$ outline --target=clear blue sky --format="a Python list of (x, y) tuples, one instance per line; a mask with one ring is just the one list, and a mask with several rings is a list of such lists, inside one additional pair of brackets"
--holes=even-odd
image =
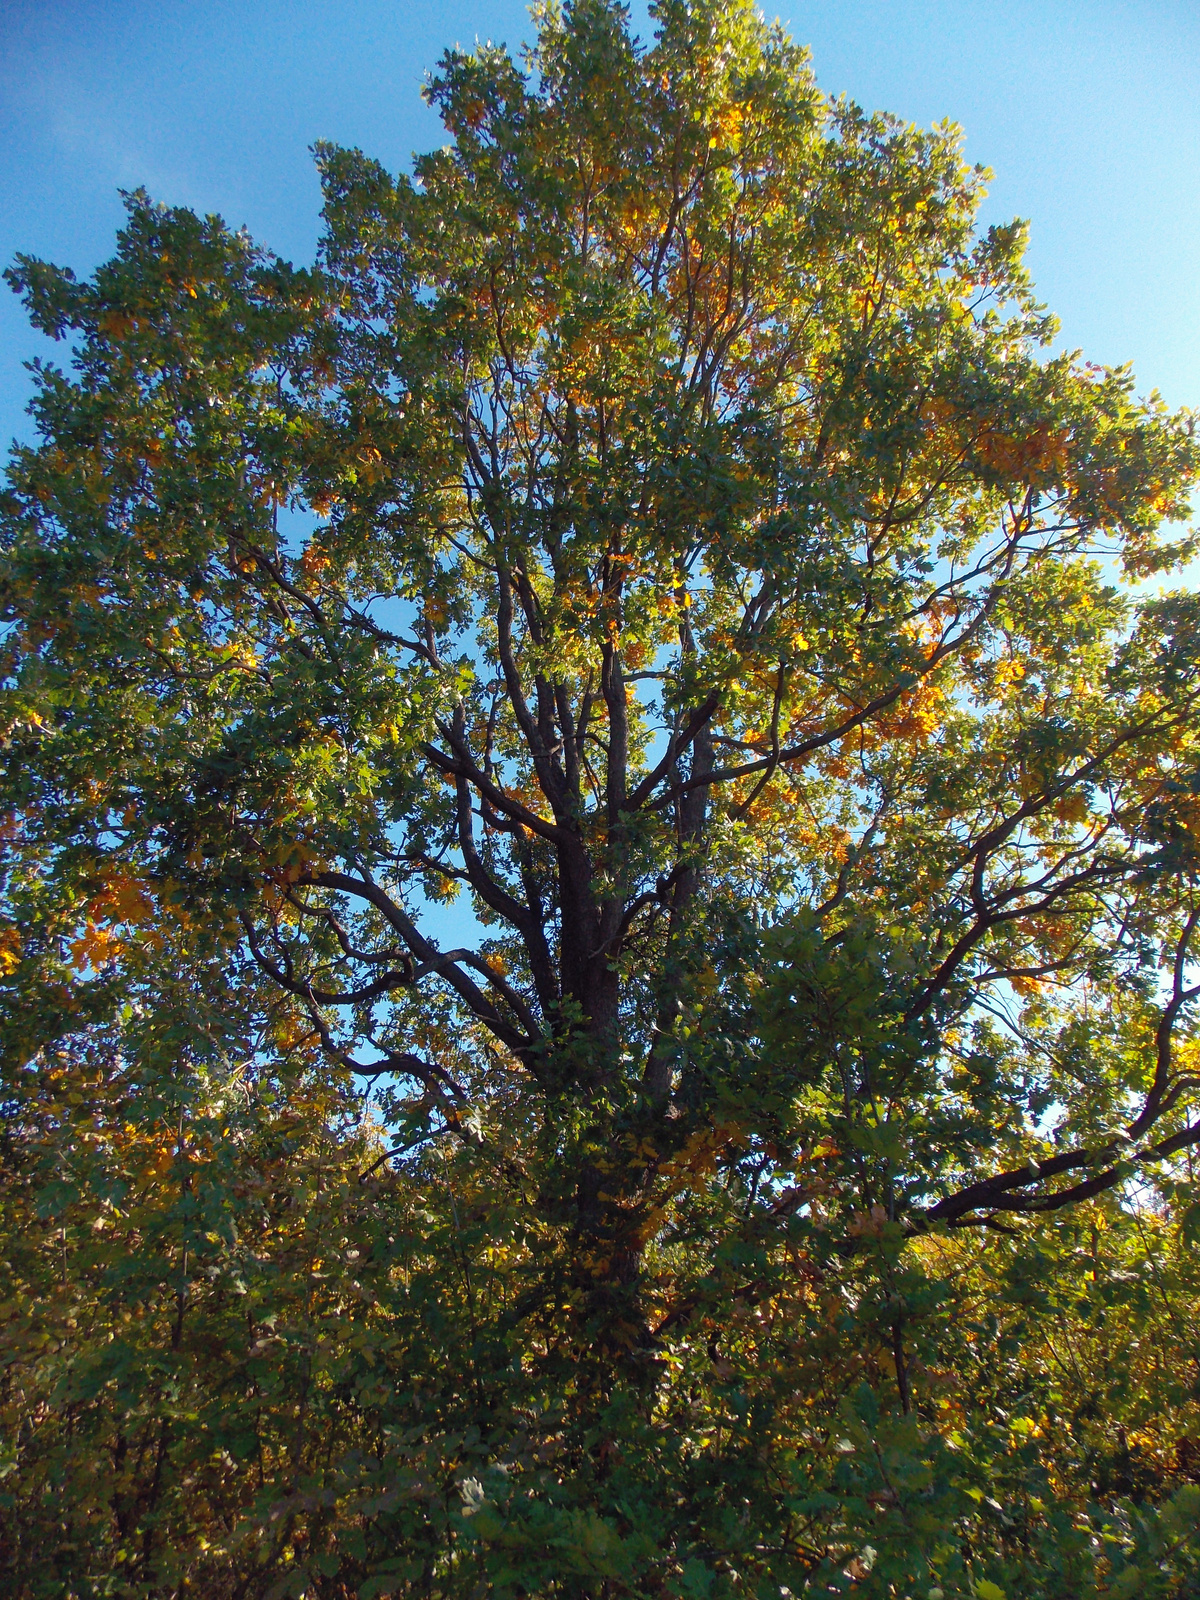
[[(418, 97), (421, 79), (447, 44), (493, 38), (517, 47), (532, 31), (520, 0), (450, 0), (407, 7), (384, 0), (0, 0), (0, 261), (26, 250), (86, 273), (108, 255), (121, 215), (117, 189), (144, 184), (157, 199), (220, 213), (293, 260), (312, 259), (319, 199), (308, 148), (317, 137), (360, 146), (394, 168), (405, 167), (412, 151), (441, 143), (439, 124)], [(1141, 389), (1158, 388), (1173, 405), (1200, 405), (1200, 3), (1183, 0), (785, 0), (781, 19), (797, 39), (811, 46), (820, 85), (923, 124), (950, 116), (966, 129), (968, 156), (995, 169), (986, 220), (1023, 214), (1032, 224), (1031, 262), (1042, 296), (1062, 320), (1064, 342), (1105, 363), (1133, 361)], [(29, 427), (22, 413), (30, 388), (21, 361), (52, 346), (28, 330), (14, 296), (0, 291), (0, 444)], [(633, 14), (644, 31), (646, 10), (640, 0)]]

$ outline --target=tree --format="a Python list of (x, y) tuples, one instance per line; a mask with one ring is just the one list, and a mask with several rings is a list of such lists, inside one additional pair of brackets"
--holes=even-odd
[[(953, 127), (924, 132), (819, 95), (803, 53), (744, 4), (661, 3), (654, 46), (637, 45), (618, 6), (543, 7), (528, 74), (500, 49), (448, 53), (428, 90), (453, 141), (397, 179), (357, 152), (321, 147), (326, 229), (316, 268), (296, 271), (223, 226), (133, 195), (116, 258), (88, 283), (29, 259), (9, 273), (43, 331), (75, 339), (74, 373), (39, 367), (38, 444), (15, 452), (5, 504), (8, 1072), (19, 1126), (52, 1058), (173, 1109), (180, 1162), (193, 1115), (227, 1138), (229, 1083), (257, 1084), (236, 1165), (290, 1097), (306, 1149), (321, 1147), (360, 1085), (390, 1143), (338, 1142), (339, 1183), (373, 1194), (380, 1239), (429, 1219), (416, 1278), (462, 1381), (451, 1395), (410, 1327), (389, 1357), (434, 1394), (446, 1510), (405, 1511), (393, 1569), (363, 1546), (293, 1570), (315, 1591), (356, 1560), (371, 1592), (449, 1592), (766, 1593), (935, 1582), (1000, 1592), (973, 1555), (931, 1385), (949, 1234), (975, 1226), (1029, 1240), (1019, 1221), (1086, 1204), (1130, 1181), (1173, 1185), (1200, 1128), (1193, 1120), (1200, 606), (1188, 591), (1147, 597), (1137, 583), (1192, 553), (1161, 530), (1183, 519), (1200, 464), (1192, 418), (1134, 398), (1132, 376), (1049, 353), (1055, 330), (1022, 268), (1023, 227), (975, 228), (985, 174), (964, 167)], [(174, 1593), (143, 1504), (137, 1592)], [(173, 1268), (180, 1344), (190, 1295), (187, 1246)], [(882, 1464), (870, 1486), (845, 1476), (870, 1438)]]

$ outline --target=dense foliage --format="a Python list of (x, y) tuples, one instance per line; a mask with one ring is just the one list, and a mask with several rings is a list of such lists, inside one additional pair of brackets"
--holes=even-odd
[(294, 270), (219, 223), (133, 195), (116, 257), (89, 282), (30, 259), (8, 274), (40, 329), (73, 343), (71, 364), (37, 368), (36, 445), (15, 449), (3, 502), (3, 1180), (0, 1220), (0, 1564), (17, 1596), (669, 1596), (1119, 1597), (1200, 1595), (1200, 1284), (1190, 1160), (1199, 1137), (1194, 945), (1200, 918), (1200, 596), (1146, 584), (1191, 555), (1181, 523), (1200, 465), (1192, 418), (1135, 398), (1132, 376), (1061, 356), (1023, 268), (1021, 226), (976, 230), (983, 175), (964, 166), (952, 127), (924, 133), (819, 94), (803, 53), (741, 0), (660, 0), (648, 48), (606, 0), (543, 8), (527, 71), (500, 49), (448, 53), (428, 90), (451, 141), (398, 179), (356, 151), (321, 148), (326, 231), (314, 270)]

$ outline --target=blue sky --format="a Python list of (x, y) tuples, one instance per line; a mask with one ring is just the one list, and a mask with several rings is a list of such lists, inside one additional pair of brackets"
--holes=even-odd
[[(218, 212), (293, 260), (312, 259), (320, 200), (308, 148), (317, 137), (360, 146), (394, 168), (405, 167), (412, 151), (441, 143), (441, 128), (419, 97), (420, 80), (447, 44), (490, 38), (517, 46), (532, 31), (526, 8), (513, 0), (453, 0), (411, 8), (379, 0), (0, 0), (0, 260), (26, 250), (86, 273), (109, 254), (121, 214), (117, 188), (144, 184), (158, 199)], [(966, 129), (968, 156), (996, 171), (984, 220), (1024, 215), (1032, 224), (1031, 264), (1042, 296), (1063, 321), (1063, 342), (1109, 364), (1132, 360), (1143, 392), (1157, 386), (1171, 405), (1200, 405), (1200, 91), (1200, 5), (1188, 0), (788, 0), (780, 18), (798, 40), (810, 45), (821, 87), (924, 124), (950, 116)], [(21, 362), (53, 348), (29, 330), (13, 296), (0, 291), (0, 435), (25, 434), (29, 381)], [(646, 29), (645, 6), (638, 3), (633, 17)]]

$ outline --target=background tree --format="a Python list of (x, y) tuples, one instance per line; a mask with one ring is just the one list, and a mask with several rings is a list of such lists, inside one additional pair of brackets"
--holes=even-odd
[[(1068, 1282), (1076, 1236), (1012, 1217), (1052, 1213), (1143, 1184), (1140, 1228), (1119, 1203), (1091, 1204), (1116, 1259), (1156, 1260), (1177, 1238), (1145, 1197), (1176, 1192), (1177, 1156), (1198, 1141), (1189, 1017), (1196, 897), (1198, 605), (1187, 592), (1146, 597), (1136, 581), (1186, 558), (1161, 527), (1183, 518), (1200, 461), (1190, 418), (1137, 400), (1127, 373), (1047, 353), (1055, 329), (1026, 280), (1020, 226), (975, 230), (983, 175), (964, 166), (951, 128), (925, 133), (820, 96), (805, 57), (746, 5), (662, 4), (641, 48), (618, 7), (539, 12), (538, 46), (523, 74), (504, 52), (450, 53), (429, 87), (453, 142), (397, 180), (357, 152), (322, 149), (326, 228), (317, 269), (298, 272), (221, 226), (133, 197), (117, 257), (88, 284), (33, 260), (10, 273), (37, 323), (72, 335), (74, 374), (40, 369), (38, 446), (16, 451), (4, 508), (12, 1120), (47, 1163), (16, 1181), (19, 1206), (80, 1207), (144, 1159), (124, 1149), (126, 1114), (161, 1153), (151, 1221), (130, 1210), (123, 1254), (60, 1256), (94, 1289), (118, 1255), (149, 1271), (172, 1383), (92, 1412), (120, 1476), (129, 1454), (113, 1416), (136, 1413), (142, 1476), (87, 1515), (114, 1521), (131, 1592), (175, 1593), (185, 1574), (244, 1593), (1186, 1593), (1188, 1500), (1144, 1524), (1110, 1509), (1133, 1481), (1087, 1485), (1109, 1509), (1084, 1512), (1029, 1442), (1050, 1427), (1044, 1410), (1015, 1431), (1039, 1489), (1020, 1527), (978, 1510), (998, 1450), (992, 1431), (968, 1463), (946, 1417), (1020, 1388), (1012, 1342), (1024, 1311), (987, 1337), (1009, 1363), (966, 1379), (960, 1323), (971, 1294), (1025, 1306), (1045, 1248)], [(310, 1241), (373, 1242), (370, 1287), (324, 1291), (348, 1365), (322, 1368), (325, 1455), (304, 1440), (318, 1362), (276, 1373), (278, 1404), (299, 1414), (290, 1447), (273, 1419), (238, 1434), (259, 1478), (230, 1468), (224, 1504), (199, 1516), (215, 1555), (188, 1569), (178, 1519), (193, 1508), (181, 1374), (193, 1306), (203, 1342), (236, 1336), (223, 1321), (248, 1215), (286, 1214), (264, 1256), (310, 1353), (317, 1348)], [(243, 1353), (215, 1383), (215, 1408), (240, 1407), (260, 1378)], [(48, 1297), (49, 1234), (17, 1273), (32, 1297)], [(346, 1118), (358, 1085), (374, 1086), (375, 1128)], [(1155, 1442), (1159, 1499), (1173, 1425), (1137, 1424)], [(1002, 1240), (990, 1253), (947, 1241), (980, 1225)], [(86, 1140), (60, 1084), (85, 1085)], [(207, 1420), (203, 1447), (242, 1459)]]

